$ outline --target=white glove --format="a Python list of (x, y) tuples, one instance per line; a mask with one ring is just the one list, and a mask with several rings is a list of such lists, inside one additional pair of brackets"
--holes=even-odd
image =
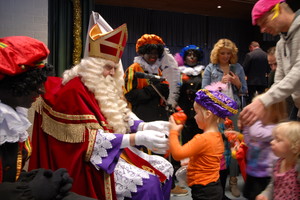
[(167, 137), (169, 134), (169, 122), (167, 121), (154, 121), (150, 122), (143, 122), (139, 124), (138, 131), (147, 130), (151, 130), (158, 131), (164, 133)]
[(135, 135), (135, 144), (138, 145), (143, 145), (145, 146), (152, 151), (156, 153), (163, 154), (165, 154), (167, 149), (168, 149), (168, 140), (165, 136), (165, 134), (157, 131), (149, 130), (146, 130), (142, 131), (138, 131)]

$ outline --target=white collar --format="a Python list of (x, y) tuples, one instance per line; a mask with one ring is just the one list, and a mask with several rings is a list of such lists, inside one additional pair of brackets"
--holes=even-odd
[(142, 56), (138, 56), (134, 58), (134, 63), (139, 63), (144, 70), (145, 71), (146, 71), (150, 74), (158, 74), (158, 70), (161, 65), (161, 63), (160, 59), (157, 59), (155, 63), (153, 65), (149, 65), (143, 58)]
[(179, 66), (179, 68), (182, 74), (183, 73), (187, 75), (194, 76), (198, 76), (202, 71), (205, 67), (202, 65), (198, 65), (194, 67), (184, 66)]
[(28, 119), (28, 109), (21, 107), (17, 107), (15, 111), (12, 107), (2, 103), (1, 102), (0, 100), (0, 145), (4, 144), (6, 142), (14, 143), (17, 142), (23, 142), (28, 138), (28, 134), (27, 130), (31, 125), (30, 121)]

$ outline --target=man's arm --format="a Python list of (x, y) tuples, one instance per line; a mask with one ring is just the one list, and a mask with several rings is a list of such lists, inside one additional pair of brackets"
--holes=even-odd
[(238, 125), (240, 129), (245, 126), (250, 126), (259, 119), (261, 119), (265, 111), (265, 107), (263, 103), (262, 103), (260, 99), (256, 99), (250, 104), (245, 107), (242, 111), (239, 116)]

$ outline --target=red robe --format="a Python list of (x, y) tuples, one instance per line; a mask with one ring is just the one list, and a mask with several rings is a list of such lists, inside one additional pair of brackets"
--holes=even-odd
[(49, 77), (45, 85), (46, 93), (43, 98), (39, 112), (36, 112), (35, 117), (32, 140), (33, 146), (33, 151), (29, 165), (29, 170), (39, 168), (43, 168), (55, 170), (59, 168), (66, 168), (71, 176), (74, 180), (72, 191), (82, 195), (94, 198), (107, 200), (116, 198), (114, 178), (112, 172), (121, 152), (120, 148), (120, 144), (113, 146), (111, 153), (108, 149), (108, 162), (103, 157), (103, 163), (109, 164), (105, 167), (98, 170), (89, 162), (95, 140), (97, 130), (102, 129), (106, 132), (111, 132), (94, 96), (82, 83), (78, 77), (71, 80), (65, 85), (61, 85), (61, 78), (53, 77)]

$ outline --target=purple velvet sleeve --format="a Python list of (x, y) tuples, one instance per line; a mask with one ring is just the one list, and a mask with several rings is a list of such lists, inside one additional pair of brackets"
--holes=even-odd
[[(123, 149), (119, 148), (121, 147), (122, 140), (123, 138), (123, 134), (112, 134), (116, 136), (113, 140), (109, 140), (108, 145), (103, 145), (103, 151), (99, 152), (103, 155), (100, 155), (102, 160), (102, 162), (101, 163), (97, 162), (96, 165), (103, 170), (110, 174), (113, 172), (116, 165), (121, 154)], [(105, 153), (106, 151), (107, 153), (107, 154)]]
[(133, 125), (130, 126), (131, 133), (136, 133), (139, 125), (139, 124), (144, 121), (141, 120), (134, 120)]

